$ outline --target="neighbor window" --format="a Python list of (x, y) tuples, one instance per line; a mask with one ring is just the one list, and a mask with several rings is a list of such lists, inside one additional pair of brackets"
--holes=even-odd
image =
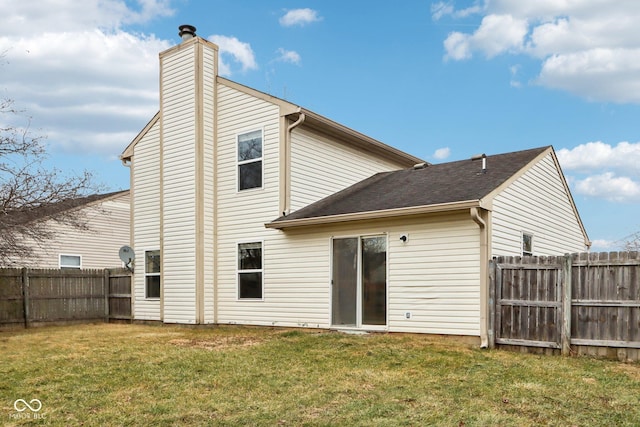
[(242, 243), (238, 244), (238, 299), (262, 299), (263, 280), (262, 261), (262, 242), (253, 242), (251, 243)]
[(525, 256), (532, 256), (533, 254), (533, 249), (532, 251), (533, 243), (533, 237), (532, 235), (527, 233), (523, 233), (522, 236), (522, 255)]
[(60, 254), (59, 257), (59, 264), (60, 268), (81, 269), (81, 255), (70, 255)]
[(238, 135), (237, 140), (238, 184), (238, 189), (243, 190), (262, 187), (263, 167), (262, 161), (263, 145), (262, 130), (258, 130)]
[(161, 268), (160, 250), (145, 251), (145, 292), (146, 298), (160, 298)]

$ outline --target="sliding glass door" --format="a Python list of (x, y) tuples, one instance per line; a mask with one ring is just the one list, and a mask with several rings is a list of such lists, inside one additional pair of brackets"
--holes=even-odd
[(387, 265), (387, 241), (386, 236), (375, 236), (371, 237), (361, 237), (339, 238), (333, 239), (332, 254), (333, 267), (332, 276), (332, 322), (333, 326), (358, 327), (370, 325), (381, 326), (386, 325)]

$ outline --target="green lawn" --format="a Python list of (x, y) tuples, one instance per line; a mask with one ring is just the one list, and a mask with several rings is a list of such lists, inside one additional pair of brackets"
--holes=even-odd
[[(583, 358), (567, 358), (482, 350), (449, 340), (426, 336), (395, 334), (349, 335), (323, 331), (240, 327), (190, 328), (163, 326), (97, 324), (0, 332), (0, 425), (40, 424), (53, 425), (258, 425), (418, 426), (431, 425), (458, 426), (613, 426), (640, 426), (640, 365)], [(40, 399), (42, 410), (34, 413), (18, 401), (19, 412), (13, 407), (17, 399)]]

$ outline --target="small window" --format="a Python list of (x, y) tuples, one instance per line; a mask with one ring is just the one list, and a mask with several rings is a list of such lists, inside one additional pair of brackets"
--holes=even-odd
[(160, 250), (145, 251), (145, 292), (146, 298), (160, 298), (161, 268)]
[(81, 263), (81, 255), (68, 255), (60, 254), (59, 257), (59, 264), (60, 268), (81, 269), (82, 264)]
[(263, 143), (262, 131), (258, 130), (238, 135), (237, 140), (238, 181), (238, 190), (244, 190), (262, 187), (263, 170), (262, 159)]
[(238, 299), (262, 299), (263, 280), (262, 261), (262, 242), (256, 242), (252, 243), (238, 243)]
[(531, 234), (523, 233), (522, 236), (522, 255), (525, 256), (532, 256), (533, 254), (533, 249), (532, 251), (533, 243), (533, 237)]

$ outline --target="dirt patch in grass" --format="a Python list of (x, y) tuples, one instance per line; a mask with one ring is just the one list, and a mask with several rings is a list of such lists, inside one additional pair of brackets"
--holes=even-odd
[(259, 344), (264, 340), (254, 336), (250, 337), (246, 336), (220, 336), (212, 339), (187, 339), (183, 338), (170, 340), (169, 344), (181, 347), (189, 347), (213, 351), (218, 350), (235, 349), (245, 347), (251, 347)]

